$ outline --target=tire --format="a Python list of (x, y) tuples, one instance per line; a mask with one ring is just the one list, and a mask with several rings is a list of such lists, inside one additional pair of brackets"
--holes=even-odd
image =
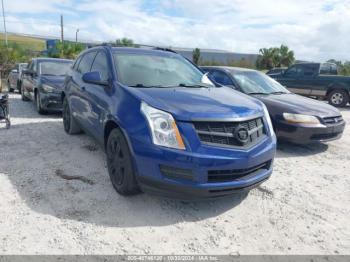
[(65, 132), (71, 135), (81, 133), (81, 130), (78, 124), (74, 118), (70, 110), (70, 107), (67, 99), (65, 96), (63, 103), (63, 110), (62, 114), (63, 118), (63, 124)]
[(17, 89), (20, 94), (21, 92), (21, 82), (19, 81), (17, 81)]
[(29, 101), (29, 97), (28, 99), (24, 94), (24, 90), (22, 86), (21, 89), (21, 97), (22, 101)]
[(11, 125), (11, 123), (9, 119), (7, 119), (6, 122), (6, 129), (10, 129)]
[(328, 96), (328, 101), (332, 106), (339, 107), (345, 107), (349, 101), (349, 94), (344, 90), (340, 89), (336, 89), (336, 90), (331, 91), (329, 95)]
[(41, 104), (40, 93), (39, 91), (38, 91), (35, 96), (35, 101), (36, 109), (39, 114), (45, 114), (46, 112), (47, 111), (43, 109)]
[(140, 193), (139, 187), (135, 178), (135, 173), (132, 161), (130, 150), (127, 142), (125, 138), (120, 129), (116, 128), (110, 132), (107, 143), (107, 165), (110, 178), (114, 188), (120, 194), (126, 196), (134, 195)]

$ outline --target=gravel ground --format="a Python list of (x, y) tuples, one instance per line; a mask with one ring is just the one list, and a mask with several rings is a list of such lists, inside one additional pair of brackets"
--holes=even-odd
[[(120, 197), (112, 188), (107, 172), (104, 153), (88, 135), (68, 136), (63, 130), (61, 117), (57, 115), (38, 116), (31, 102), (22, 102), (19, 95), (11, 95), (12, 129), (0, 128), (0, 254), (189, 254), (350, 254), (350, 127), (346, 129), (342, 139), (331, 143), (311, 146), (280, 145), (277, 154), (273, 176), (265, 183), (247, 195), (206, 202), (184, 202), (160, 198), (144, 194), (129, 198)], [(350, 124), (350, 108), (342, 109), (343, 116)]]

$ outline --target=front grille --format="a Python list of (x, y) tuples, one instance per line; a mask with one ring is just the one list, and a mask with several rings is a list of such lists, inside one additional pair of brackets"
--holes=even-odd
[(245, 178), (251, 175), (255, 175), (255, 174), (264, 170), (268, 170), (270, 167), (271, 160), (262, 164), (249, 168), (244, 169), (224, 170), (212, 170), (208, 171), (208, 181), (209, 183), (230, 182), (244, 178)]
[(344, 121), (342, 117), (343, 116), (337, 116), (335, 117), (327, 117), (323, 118), (324, 125), (325, 124), (329, 125), (341, 123)]
[[(251, 120), (239, 122), (205, 122), (203, 121), (193, 122), (194, 127), (201, 142), (205, 144), (224, 146), (235, 147), (249, 147), (256, 144), (260, 141), (266, 136), (266, 132), (264, 126), (262, 118), (257, 118)], [(242, 139), (242, 137), (238, 133), (243, 130), (247, 130), (247, 135), (246, 139)]]

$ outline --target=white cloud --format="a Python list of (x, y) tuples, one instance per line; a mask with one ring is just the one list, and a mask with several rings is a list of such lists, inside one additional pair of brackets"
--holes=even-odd
[[(312, 0), (262, 0), (231, 0), (211, 1), (189, 0), (153, 0), (149, 1), (133, 0), (106, 1), (86, 0), (78, 2), (73, 0), (33, 1), (12, 0), (10, 5), (11, 14), (18, 17), (19, 12), (27, 18), (39, 19), (35, 13), (49, 12), (58, 16), (59, 12), (66, 12), (65, 17), (69, 18), (70, 27), (66, 27), (66, 35), (73, 38), (75, 34), (75, 28), (80, 28), (79, 36), (86, 39), (107, 41), (122, 37), (129, 37), (140, 43), (187, 47), (214, 48), (246, 53), (257, 53), (260, 47), (278, 46), (283, 43), (287, 45), (294, 50), (298, 59), (321, 60), (332, 58), (343, 60), (350, 60), (350, 25), (347, 20), (350, 16), (350, 1)], [(54, 35), (60, 35), (56, 27), (47, 26), (23, 26), (19, 27), (34, 33), (47, 33), (58, 32)], [(20, 7), (21, 3), (25, 5)]]

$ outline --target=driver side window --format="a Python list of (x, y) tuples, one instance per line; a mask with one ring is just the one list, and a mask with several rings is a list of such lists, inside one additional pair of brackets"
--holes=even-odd
[(84, 54), (80, 61), (77, 71), (82, 74), (84, 74), (91, 71), (91, 69), (92, 63), (96, 55), (96, 53), (97, 52), (94, 51)]
[(214, 70), (216, 71), (212, 71), (210, 75), (215, 81), (216, 82), (222, 85), (231, 86), (233, 86), (234, 85), (232, 81), (228, 75), (223, 72)]
[(96, 71), (100, 73), (102, 82), (103, 81), (108, 81), (109, 77), (108, 63), (107, 60), (106, 54), (102, 51), (100, 51), (96, 56), (94, 61), (92, 65), (91, 72), (92, 72)]

